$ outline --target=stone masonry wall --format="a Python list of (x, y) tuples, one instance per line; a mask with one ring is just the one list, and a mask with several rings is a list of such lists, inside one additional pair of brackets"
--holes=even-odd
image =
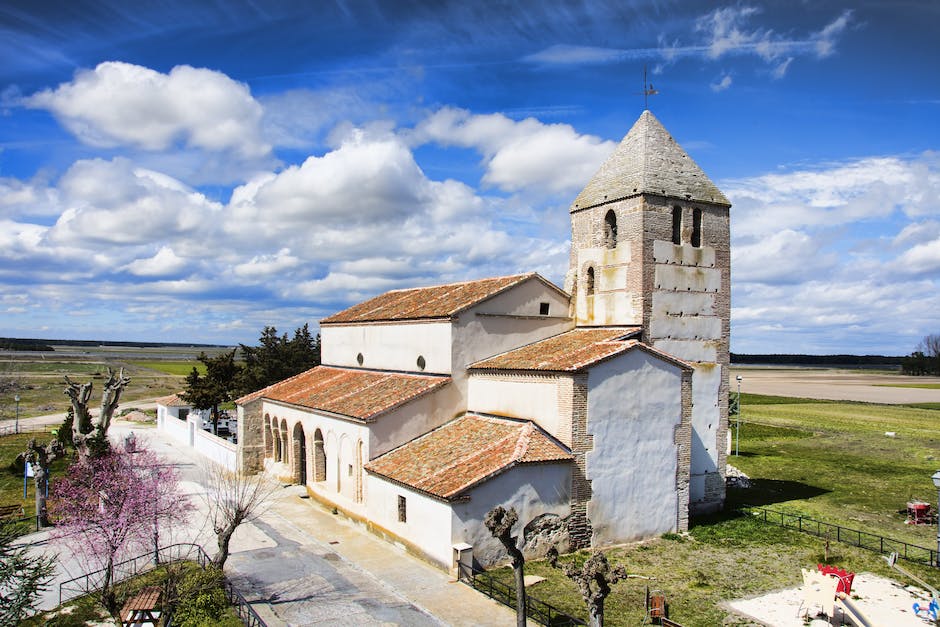
[(588, 382), (586, 372), (572, 376), (572, 451), (574, 458), (574, 465), (572, 469), (571, 502), (571, 513), (569, 525), (569, 536), (572, 550), (589, 547), (593, 533), (591, 523), (587, 516), (587, 505), (592, 496), (591, 483), (586, 476), (586, 453), (593, 449), (593, 436), (587, 433), (587, 400)]

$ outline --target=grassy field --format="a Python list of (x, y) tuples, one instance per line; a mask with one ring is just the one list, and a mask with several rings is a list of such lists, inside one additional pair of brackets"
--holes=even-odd
[[(729, 489), (728, 505), (755, 504), (804, 515), (929, 547), (936, 547), (936, 526), (905, 526), (905, 515), (898, 512), (912, 496), (935, 503), (937, 494), (929, 476), (940, 467), (940, 411), (910, 407), (748, 395), (743, 395), (740, 456), (729, 456), (729, 463), (744, 471), (754, 482), (750, 489)], [(609, 550), (610, 562), (625, 565), (629, 573), (656, 577), (649, 587), (664, 591), (671, 605), (671, 618), (687, 626), (739, 623), (723, 607), (722, 602), (801, 584), (800, 569), (824, 561), (826, 541), (730, 513), (724, 517), (694, 520), (689, 536), (668, 535), (658, 540)], [(533, 595), (574, 615), (585, 617), (584, 605), (573, 583), (543, 562), (529, 562), (525, 572), (548, 578), (531, 589)], [(646, 581), (633, 579), (617, 584), (607, 602), (607, 625), (637, 625), (643, 620)], [(904, 579), (874, 553), (834, 542), (830, 544), (829, 562), (857, 572), (868, 571), (897, 580)], [(903, 567), (936, 586), (940, 585), (940, 570), (905, 563)], [(502, 569), (500, 576), (511, 582), (511, 572)]]
[(896, 387), (903, 388), (926, 389), (940, 389), (940, 384), (930, 383), (923, 384), (875, 384), (876, 386), (881, 387)]
[(16, 408), (13, 395), (20, 395), (19, 414), (21, 418), (66, 411), (70, 403), (64, 392), (66, 375), (78, 382), (93, 381), (94, 387), (91, 406), (96, 408), (100, 400), (100, 392), (109, 367), (117, 370), (122, 367), (132, 380), (122, 394), (122, 403), (144, 400), (166, 395), (180, 390), (184, 385), (184, 378), (194, 366), (202, 367), (198, 361), (127, 360), (119, 359), (109, 353), (80, 360), (72, 359), (48, 359), (22, 358), (0, 362), (0, 380), (14, 384), (0, 394), (0, 420), (14, 419)]

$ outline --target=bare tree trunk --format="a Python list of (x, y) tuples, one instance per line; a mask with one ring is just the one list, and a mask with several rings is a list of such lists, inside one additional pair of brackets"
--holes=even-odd
[(610, 585), (628, 577), (626, 570), (622, 565), (612, 568), (602, 552), (596, 551), (588, 558), (580, 569), (570, 563), (558, 564), (559, 553), (554, 546), (548, 550), (547, 558), (552, 567), (562, 570), (567, 577), (576, 583), (588, 609), (591, 627), (603, 627), (604, 619), (604, 603), (611, 590)]
[(107, 452), (110, 447), (107, 434), (114, 412), (118, 405), (122, 391), (130, 381), (129, 377), (125, 376), (123, 367), (116, 375), (109, 366), (108, 376), (103, 388), (99, 415), (93, 421), (90, 415), (88, 405), (93, 387), (91, 382), (80, 385), (65, 377), (67, 385), (65, 392), (71, 400), (73, 411), (73, 442), (81, 458), (96, 457)]
[(64, 449), (61, 443), (56, 439), (45, 445), (39, 445), (34, 438), (28, 442), (27, 450), (24, 454), (24, 459), (32, 465), (33, 469), (37, 523), (40, 528), (48, 526), (48, 517), (46, 505), (46, 495), (48, 487), (49, 471), (52, 462), (64, 453)]
[(518, 542), (517, 538), (511, 535), (512, 528), (518, 520), (518, 515), (512, 506), (507, 511), (502, 506), (498, 506), (488, 512), (483, 522), (494, 537), (500, 540), (511, 558), (514, 572), (514, 578), (516, 590), (516, 597), (517, 627), (526, 627), (526, 594), (524, 580), (524, 565), (525, 561), (522, 551), (517, 547)]
[(230, 543), (232, 535), (242, 521), (235, 519), (231, 519), (224, 527), (216, 529), (217, 538), (218, 552), (211, 562), (222, 571), (230, 552)]

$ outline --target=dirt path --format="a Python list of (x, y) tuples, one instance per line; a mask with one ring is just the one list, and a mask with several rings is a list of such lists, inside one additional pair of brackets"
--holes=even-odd
[(788, 369), (749, 367), (732, 367), (730, 377), (731, 391), (737, 390), (736, 376), (741, 375), (741, 392), (745, 393), (833, 400), (845, 400), (892, 404), (923, 403), (940, 403), (940, 389), (905, 388), (892, 386), (911, 384), (940, 384), (940, 377), (918, 377), (853, 370), (796, 368)]

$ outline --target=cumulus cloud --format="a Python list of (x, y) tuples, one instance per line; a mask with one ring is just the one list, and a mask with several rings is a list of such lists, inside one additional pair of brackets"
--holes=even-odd
[(532, 118), (515, 121), (501, 114), (476, 115), (462, 109), (442, 108), (417, 125), (409, 139), (418, 144), (432, 141), (445, 146), (451, 145), (475, 149), (483, 156), (485, 171), (483, 182), (509, 192), (515, 192), (528, 188), (539, 188), (558, 193), (571, 193), (585, 184), (615, 147), (614, 143), (594, 136), (579, 134), (569, 124), (544, 124)]
[(154, 151), (166, 150), (179, 144), (209, 151), (233, 151), (245, 157), (267, 156), (271, 148), (261, 135), (262, 107), (252, 96), (248, 87), (217, 71), (185, 65), (175, 66), (167, 75), (145, 67), (117, 61), (100, 63), (94, 70), (80, 70), (72, 81), (37, 93), (25, 99), (26, 105), (51, 111), (63, 125), (84, 142), (99, 147), (125, 146)]
[(176, 255), (170, 246), (162, 246), (158, 252), (152, 257), (144, 259), (137, 259), (126, 265), (125, 269), (132, 274), (142, 277), (159, 277), (177, 274), (182, 271), (187, 267), (187, 261)]

